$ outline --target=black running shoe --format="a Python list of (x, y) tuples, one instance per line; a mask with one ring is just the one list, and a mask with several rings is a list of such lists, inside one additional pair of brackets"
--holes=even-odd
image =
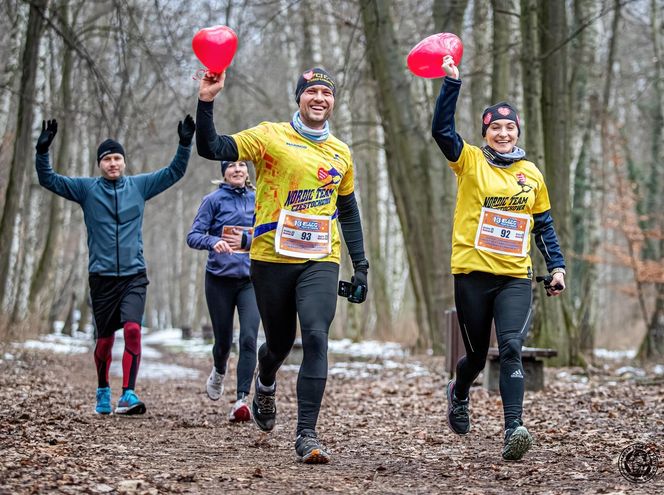
[(275, 383), (272, 391), (265, 393), (261, 392), (257, 378), (255, 385), (255, 393), (252, 402), (252, 410), (254, 422), (262, 431), (269, 432), (274, 428), (276, 416), (276, 403), (275, 399), (276, 387), (276, 383)]
[(502, 456), (504, 460), (520, 460), (531, 447), (533, 443), (533, 439), (531, 435), (523, 425), (521, 420), (514, 420), (509, 428), (505, 430), (504, 446), (502, 450)]
[(454, 393), (455, 385), (455, 380), (450, 380), (447, 387), (447, 396), (448, 406), (447, 411), (448, 427), (455, 433), (461, 435), (467, 434), (470, 430), (470, 422), (468, 404), (469, 406), (469, 397), (464, 400), (457, 399)]
[(327, 464), (330, 460), (330, 455), (321, 444), (313, 430), (303, 430), (297, 437), (295, 445), (296, 452), (300, 461), (304, 463), (313, 464)]

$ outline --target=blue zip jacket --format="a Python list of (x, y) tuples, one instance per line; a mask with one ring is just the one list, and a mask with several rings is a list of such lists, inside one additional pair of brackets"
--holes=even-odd
[(122, 276), (131, 275), (147, 271), (143, 253), (142, 227), (145, 202), (173, 185), (185, 174), (192, 147), (185, 147), (180, 144), (170, 165), (154, 172), (130, 176), (123, 176), (116, 180), (109, 180), (102, 177), (69, 177), (58, 174), (51, 167), (48, 153), (36, 155), (36, 168), (40, 185), (64, 198), (79, 203), (83, 210), (89, 253), (88, 272), (105, 276)]
[[(210, 251), (205, 269), (213, 275), (234, 278), (240, 278), (249, 277), (250, 260), (249, 253), (218, 253), (213, 250), (214, 245), (221, 239), (223, 226), (240, 226), (253, 227), (255, 192), (244, 188), (234, 188), (223, 182), (217, 190), (204, 197), (187, 238), (187, 243), (191, 248)], [(247, 232), (243, 237), (242, 247), (248, 250), (251, 245), (252, 237)]]

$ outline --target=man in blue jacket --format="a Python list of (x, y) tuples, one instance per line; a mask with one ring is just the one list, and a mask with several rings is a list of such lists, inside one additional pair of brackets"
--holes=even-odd
[(54, 172), (49, 161), (48, 149), (57, 132), (57, 120), (42, 122), (42, 130), (36, 145), (36, 168), (40, 185), (60, 196), (78, 203), (83, 210), (89, 253), (89, 284), (96, 330), (96, 345), (94, 355), (98, 380), (95, 411), (99, 414), (112, 413), (109, 374), (115, 331), (123, 327), (125, 346), (123, 357), (123, 393), (115, 410), (116, 414), (130, 415), (146, 413), (146, 406), (139, 399), (134, 391), (141, 354), (141, 327), (148, 281), (143, 253), (142, 226), (145, 202), (175, 184), (186, 173), (195, 127), (193, 119), (188, 115), (178, 124), (179, 146), (170, 165), (154, 172), (125, 177), (125, 152), (121, 144), (109, 138), (101, 143), (97, 151), (97, 161), (102, 177), (67, 177)]

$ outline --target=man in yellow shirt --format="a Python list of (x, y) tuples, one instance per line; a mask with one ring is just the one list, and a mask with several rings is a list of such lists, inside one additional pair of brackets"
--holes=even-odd
[(266, 122), (232, 135), (217, 135), (213, 120), (213, 101), (224, 85), (225, 74), (206, 74), (200, 83), (197, 116), (198, 129), (197, 146), (200, 155), (211, 160), (251, 160), (255, 164), (257, 183), (253, 242), (250, 250), (252, 280), (266, 338), (258, 353), (259, 368), (252, 405), (254, 420), (262, 431), (272, 431), (276, 417), (276, 373), (292, 348), (299, 317), (304, 355), (297, 380), (298, 414), (295, 449), (300, 459), (308, 463), (327, 463), (331, 457), (317, 438), (315, 430), (327, 377), (327, 344), (329, 327), (335, 315), (340, 254), (339, 222), (354, 266), (350, 301), (361, 302), (366, 299), (368, 263), (365, 257), (360, 217), (355, 197), (353, 164), (348, 146), (330, 133), (328, 120), (334, 108), (336, 88), (334, 80), (323, 68), (313, 68), (300, 74), (294, 96), (298, 107), (290, 122)]

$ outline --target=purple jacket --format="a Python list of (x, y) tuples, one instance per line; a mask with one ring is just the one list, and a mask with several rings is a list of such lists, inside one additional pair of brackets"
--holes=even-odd
[[(248, 253), (221, 254), (214, 251), (213, 247), (221, 238), (223, 226), (243, 226), (249, 228), (253, 226), (255, 195), (253, 191), (243, 188), (231, 188), (227, 183), (222, 183), (218, 189), (204, 197), (187, 238), (187, 243), (191, 248), (209, 251), (206, 270), (214, 275), (233, 278), (240, 278), (249, 277), (250, 258)], [(242, 247), (248, 250), (251, 246), (252, 236), (246, 230)]]

